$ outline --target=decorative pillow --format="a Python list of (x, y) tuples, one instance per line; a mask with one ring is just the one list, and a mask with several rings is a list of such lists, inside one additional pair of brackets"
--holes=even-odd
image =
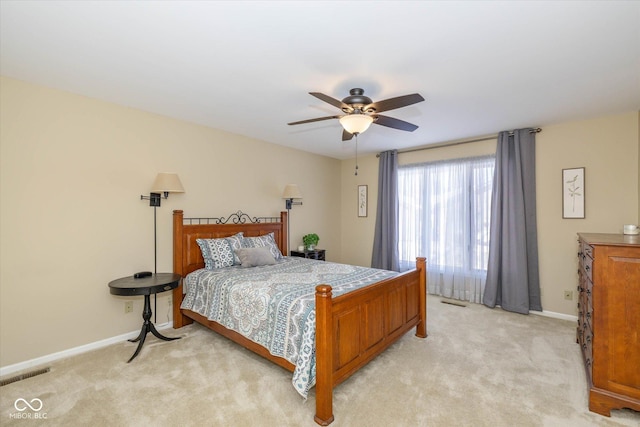
[(235, 250), (234, 253), (237, 255), (241, 262), (241, 267), (251, 267), (276, 264), (276, 261), (270, 251), (268, 247), (258, 247), (254, 248), (244, 248)]
[[(229, 243), (230, 243), (232, 250), (233, 251), (240, 249), (243, 247), (243, 232), (240, 232), (235, 235), (226, 238)], [(237, 255), (233, 252), (234, 259), (234, 264), (238, 265), (242, 263), (241, 262)]]
[(268, 248), (272, 256), (276, 259), (282, 259), (283, 256), (279, 249), (274, 237), (274, 233), (272, 232), (265, 235), (254, 237), (244, 237), (243, 242), (243, 247), (247, 248), (264, 247)]
[(228, 267), (232, 266), (235, 263), (240, 264), (240, 260), (234, 255), (234, 250), (242, 247), (243, 234), (241, 233), (236, 234), (236, 235), (224, 238), (208, 239), (196, 239), (197, 244), (198, 244), (205, 262), (205, 269), (214, 269)]

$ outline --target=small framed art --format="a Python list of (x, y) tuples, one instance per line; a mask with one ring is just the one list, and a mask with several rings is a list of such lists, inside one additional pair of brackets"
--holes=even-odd
[(572, 219), (581, 219), (585, 218), (585, 167), (579, 168), (563, 169), (562, 174), (563, 213), (563, 218)]
[(358, 217), (367, 217), (368, 191), (368, 185), (358, 185)]

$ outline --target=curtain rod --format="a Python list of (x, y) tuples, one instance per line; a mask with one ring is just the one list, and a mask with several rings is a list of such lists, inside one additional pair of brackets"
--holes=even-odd
[[(498, 138), (498, 134), (494, 134), (496, 135), (492, 135), (469, 140), (447, 142), (434, 144), (429, 146), (398, 151), (398, 154), (427, 150), (429, 149), (445, 147), (458, 145), (476, 142), (486, 141), (496, 139)], [(530, 130), (529, 133), (538, 133), (542, 131), (542, 129), (538, 127)], [(514, 131), (509, 131), (509, 135), (512, 136), (514, 133)], [(380, 158), (380, 152), (375, 156)]]

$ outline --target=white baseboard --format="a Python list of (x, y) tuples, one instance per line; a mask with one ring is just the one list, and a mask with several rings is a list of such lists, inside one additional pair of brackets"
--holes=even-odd
[[(3, 367), (0, 367), (0, 377), (13, 374), (21, 371), (26, 370), (68, 357), (94, 350), (129, 339), (135, 338), (140, 334), (140, 330), (109, 338), (84, 345), (65, 350), (15, 364)], [(157, 330), (170, 329), (173, 325), (173, 321), (160, 324), (155, 326)]]
[[(573, 321), (577, 322), (578, 316), (542, 310), (544, 311), (534, 311), (530, 310), (529, 314), (539, 315), (540, 316), (560, 319), (563, 320)], [(450, 301), (455, 304), (466, 304), (470, 302), (468, 301), (453, 299), (433, 294), (429, 294), (429, 297), (433, 297), (440, 298), (441, 301), (444, 302)], [(501, 307), (500, 305), (496, 305), (496, 308)], [(476, 303), (481, 305), (483, 303)], [(475, 302), (470, 304), (476, 304)]]
[(543, 310), (542, 312), (538, 311), (529, 311), (529, 314), (539, 315), (539, 316), (555, 318), (565, 320), (577, 322), (578, 318), (577, 316), (554, 312)]

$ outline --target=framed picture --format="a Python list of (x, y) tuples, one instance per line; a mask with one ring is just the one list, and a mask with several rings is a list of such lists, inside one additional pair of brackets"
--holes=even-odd
[(368, 189), (368, 185), (358, 185), (358, 217), (367, 217), (367, 209), (368, 199), (367, 201), (368, 193), (367, 195)]
[(580, 168), (562, 169), (562, 176), (563, 210), (563, 218), (573, 219), (578, 218), (580, 219), (585, 218), (585, 167)]

